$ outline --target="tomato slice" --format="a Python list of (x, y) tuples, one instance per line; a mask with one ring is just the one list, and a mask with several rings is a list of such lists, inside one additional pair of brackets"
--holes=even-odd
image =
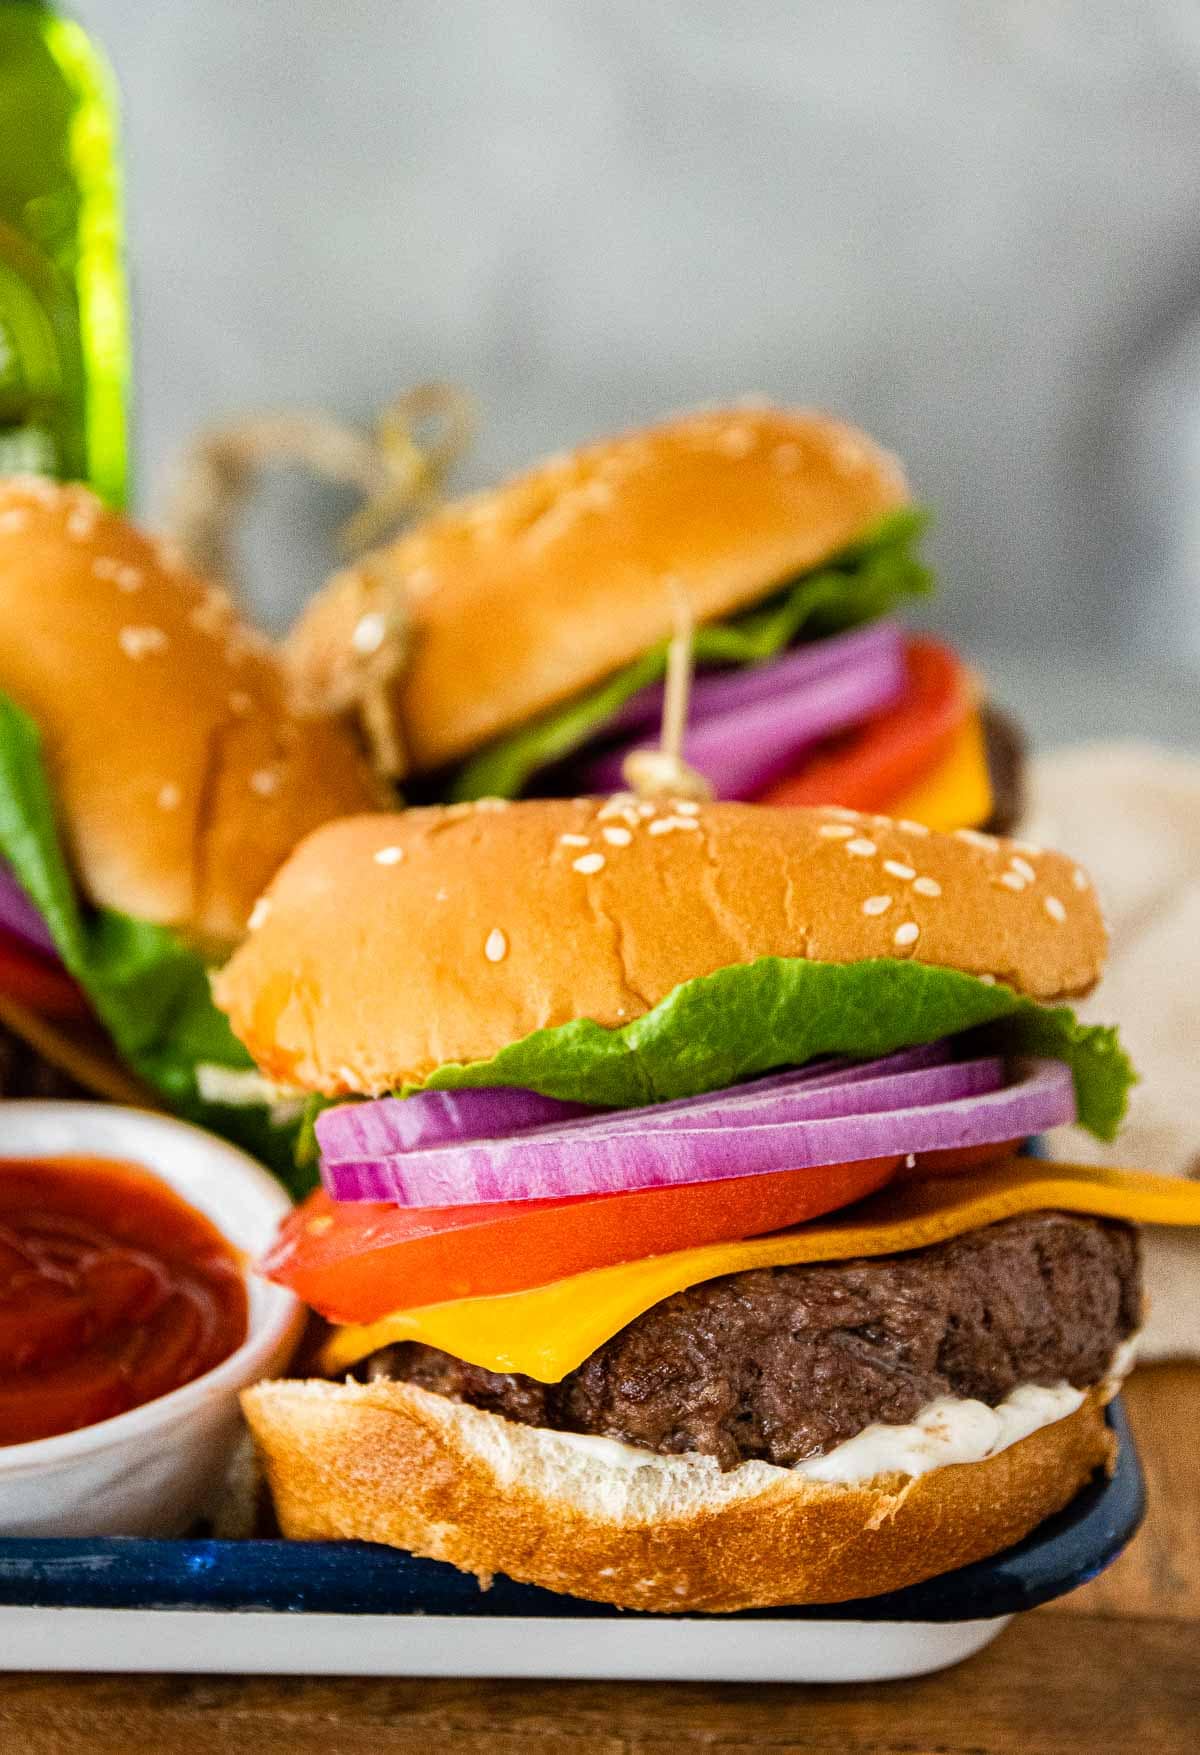
[(60, 1020), (89, 1018), (91, 1010), (83, 991), (59, 965), (18, 943), (8, 934), (0, 933), (0, 993), (46, 1018)]
[(946, 755), (973, 705), (966, 669), (955, 653), (937, 641), (917, 636), (906, 641), (908, 689), (898, 704), (825, 743), (792, 774), (777, 782), (761, 795), (760, 802), (781, 805), (837, 805), (862, 811), (881, 811), (928, 775)]
[(337, 1203), (323, 1190), (315, 1191), (285, 1222), (261, 1269), (333, 1321), (366, 1324), (402, 1308), (522, 1290), (596, 1268), (699, 1245), (760, 1235), (815, 1218), (866, 1197), (897, 1175), (947, 1174), (1012, 1154), (1012, 1142), (919, 1156), (912, 1171), (897, 1157), (732, 1178), (699, 1184), (604, 1195), (442, 1208), (407, 1208), (385, 1203)]
[(402, 1308), (526, 1289), (596, 1268), (699, 1245), (757, 1235), (784, 1228), (853, 1203), (889, 1181), (903, 1159), (888, 1157), (852, 1163), (759, 1174), (687, 1185), (600, 1195), (444, 1208), (408, 1208), (382, 1203), (336, 1203), (320, 1189), (287, 1218), (261, 1269), (333, 1321), (365, 1324)]

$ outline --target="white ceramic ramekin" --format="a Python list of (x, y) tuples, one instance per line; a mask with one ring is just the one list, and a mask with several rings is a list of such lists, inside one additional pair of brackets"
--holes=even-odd
[[(178, 1535), (203, 1512), (221, 1482), (232, 1445), (240, 1431), (239, 1389), (284, 1367), (300, 1335), (305, 1313), (293, 1295), (247, 1271), (249, 1317), (247, 1341), (218, 1366), (177, 1390), (123, 1414), (62, 1436), (0, 1448), (0, 1536)], [(54, 1101), (0, 1102), (0, 1159), (85, 1155), (130, 1161), (152, 1172), (212, 1221), (230, 1243), (251, 1261), (265, 1248), (291, 1203), (280, 1185), (249, 1156), (201, 1130), (160, 1115), (111, 1105)]]

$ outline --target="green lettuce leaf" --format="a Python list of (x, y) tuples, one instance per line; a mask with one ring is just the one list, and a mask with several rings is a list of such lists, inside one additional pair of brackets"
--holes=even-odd
[(1007, 1053), (1041, 1055), (1062, 1060), (1072, 1068), (1080, 1122), (1103, 1140), (1115, 1137), (1135, 1075), (1114, 1028), (1082, 1024), (1067, 1006), (1041, 1006), (1005, 986), (913, 961), (878, 959), (843, 965), (796, 959), (766, 958), (684, 982), (645, 1015), (616, 1030), (582, 1019), (531, 1034), (484, 1061), (441, 1065), (422, 1088), (509, 1086), (533, 1089), (549, 1096), (607, 1106), (631, 1107), (719, 1089), (780, 1067), (802, 1064), (821, 1054), (840, 1053), (866, 1059), (973, 1030)]
[(109, 910), (81, 912), (57, 830), (53, 797), (42, 758), (39, 734), (32, 720), (0, 693), (0, 851), (47, 924), (65, 966), (85, 992), (123, 1060), (179, 1114), (236, 1141), (268, 1163), (297, 1194), (314, 1185), (313, 1169), (297, 1172), (293, 1148), (295, 1126), (276, 1127), (266, 1106), (237, 1107), (203, 1101), (197, 1086), (196, 1067), (204, 1062), (249, 1072), (254, 1064), (212, 1001), (205, 962), (169, 929)]
[[(694, 654), (697, 664), (741, 666), (764, 662), (778, 655), (802, 634), (811, 639), (839, 632), (885, 615), (904, 597), (926, 594), (932, 587), (932, 576), (912, 552), (929, 519), (919, 508), (906, 508), (886, 518), (869, 536), (814, 572), (801, 576), (761, 605), (727, 621), (700, 625), (694, 636)], [(490, 745), (460, 768), (449, 794), (455, 800), (520, 796), (537, 770), (568, 757), (597, 734), (636, 693), (664, 679), (667, 647), (665, 642), (598, 686)]]

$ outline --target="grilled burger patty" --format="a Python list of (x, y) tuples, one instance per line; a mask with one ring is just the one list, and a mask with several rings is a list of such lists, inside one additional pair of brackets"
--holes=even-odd
[(709, 1454), (726, 1470), (750, 1458), (785, 1466), (823, 1454), (874, 1422), (906, 1423), (936, 1397), (974, 1398), (995, 1406), (1020, 1384), (1091, 1386), (1102, 1379), (1116, 1349), (1139, 1325), (1142, 1297), (1137, 1235), (1128, 1225), (1050, 1211), (1010, 1219), (921, 1250), (889, 1257), (749, 1271), (698, 1285), (655, 1305), (607, 1342), (557, 1385), (475, 1367), (420, 1343), (396, 1344), (364, 1361), (363, 1375), (399, 1379), (527, 1425), (610, 1437), (663, 1454)]
[(7, 1098), (73, 1098), (90, 1095), (80, 1085), (41, 1057), (34, 1049), (0, 1023), (0, 1100)]
[(989, 703), (984, 704), (981, 713), (990, 783), (993, 796), (992, 814), (982, 828), (995, 835), (1014, 834), (1023, 815), (1026, 801), (1026, 742), (1018, 724), (1011, 716)]

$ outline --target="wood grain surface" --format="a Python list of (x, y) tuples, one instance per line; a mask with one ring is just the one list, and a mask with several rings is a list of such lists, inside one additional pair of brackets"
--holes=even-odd
[(1147, 1526), (1117, 1566), (1070, 1599), (1019, 1619), (995, 1645), (960, 1668), (908, 1683), (832, 1688), (212, 1677), (0, 1676), (0, 1750), (5, 1755), (152, 1755), (496, 1755), (742, 1755), (837, 1751), (844, 1755), (1076, 1755), (1128, 1750), (1140, 1755), (1178, 1755), (1200, 1744), (1200, 1366), (1161, 1366), (1137, 1373), (1126, 1394), (1150, 1479), (1152, 1510)]

